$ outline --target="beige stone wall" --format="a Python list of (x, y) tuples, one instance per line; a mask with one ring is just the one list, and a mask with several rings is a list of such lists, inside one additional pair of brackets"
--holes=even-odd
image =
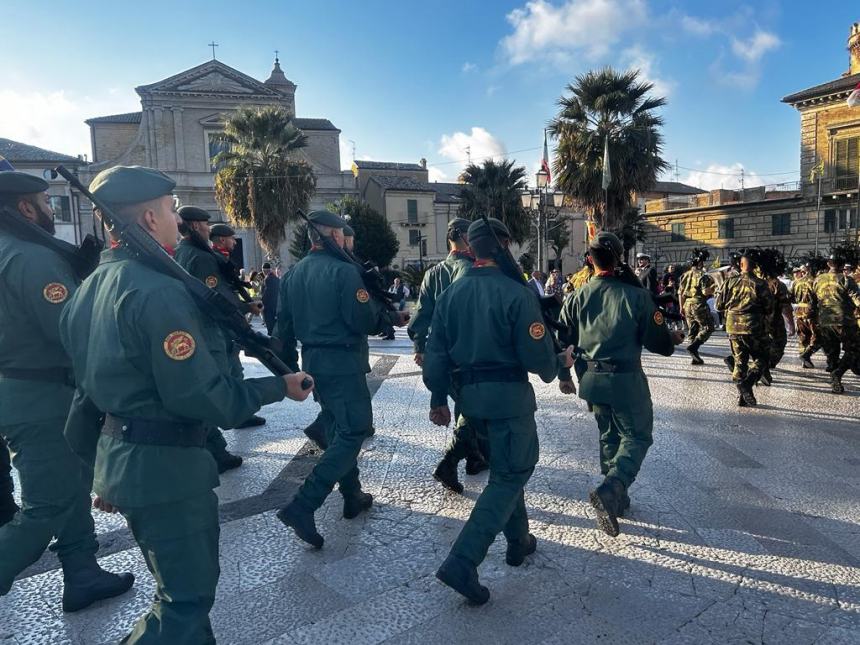
[(812, 171), (820, 161), (824, 160), (824, 179), (822, 183), (822, 192), (827, 193), (837, 189), (832, 179), (835, 177), (835, 140), (848, 136), (860, 136), (860, 112), (849, 107), (841, 100), (830, 105), (801, 108), (801, 180), (804, 186), (803, 191), (805, 196), (817, 195), (817, 183), (811, 181)]
[(123, 156), (128, 150), (137, 137), (139, 129), (139, 124), (124, 124), (94, 123), (91, 128), (93, 162), (104, 162), (114, 160)]
[[(419, 250), (417, 245), (411, 246), (409, 242), (410, 236), (409, 230), (419, 230), (426, 241), (427, 256), (437, 247), (436, 213), (434, 207), (434, 192), (415, 192), (385, 191), (385, 208), (383, 212), (391, 226), (397, 236), (400, 245), (397, 257), (391, 262), (402, 268), (409, 263), (417, 262), (419, 258)], [(418, 209), (417, 224), (410, 225), (408, 221), (407, 202), (410, 198), (416, 200)]]

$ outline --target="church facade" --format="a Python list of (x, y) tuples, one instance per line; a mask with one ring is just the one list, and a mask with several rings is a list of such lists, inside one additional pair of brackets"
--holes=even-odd
[[(144, 165), (157, 168), (171, 175), (177, 182), (175, 193), (182, 204), (192, 204), (209, 211), (213, 222), (227, 221), (215, 199), (213, 158), (220, 150), (219, 135), (222, 131), (225, 119), (239, 108), (247, 106), (280, 106), (293, 116), (293, 123), (307, 136), (307, 146), (296, 153), (296, 158), (309, 164), (317, 177), (317, 189), (310, 206), (315, 209), (355, 192), (355, 181), (351, 171), (341, 171), (339, 137), (341, 132), (327, 118), (297, 118), (295, 97), (297, 86), (286, 78), (276, 57), (272, 72), (266, 81), (259, 81), (215, 59), (157, 82), (135, 88), (142, 104), (139, 112), (90, 118), (86, 122), (90, 130), (93, 163), (81, 170), (82, 179), (88, 181), (101, 170), (116, 165)], [(245, 266), (259, 268), (265, 259), (253, 229), (238, 229)], [(287, 230), (287, 239), (282, 248), (282, 260), (287, 261), (291, 231)]]

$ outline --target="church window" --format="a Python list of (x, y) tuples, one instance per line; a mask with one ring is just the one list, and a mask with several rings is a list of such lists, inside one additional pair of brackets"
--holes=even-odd
[(413, 199), (407, 199), (407, 216), (409, 224), (418, 224), (418, 205), (417, 200)]
[(206, 132), (207, 152), (208, 153), (209, 167), (210, 172), (215, 172), (220, 168), (214, 164), (215, 157), (221, 152), (225, 152), (230, 150), (230, 144), (223, 139), (223, 133), (211, 131), (213, 132)]
[(858, 187), (858, 176), (860, 176), (860, 137), (852, 137), (835, 141), (836, 190), (846, 190)]

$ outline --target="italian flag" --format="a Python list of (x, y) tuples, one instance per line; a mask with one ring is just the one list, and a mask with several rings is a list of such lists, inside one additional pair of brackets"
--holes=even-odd
[(854, 108), (860, 106), (860, 83), (858, 83), (847, 99), (847, 103), (849, 107)]

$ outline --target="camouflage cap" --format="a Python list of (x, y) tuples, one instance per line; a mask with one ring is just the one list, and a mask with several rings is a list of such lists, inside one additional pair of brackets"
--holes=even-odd
[(111, 205), (121, 206), (146, 202), (172, 193), (176, 185), (175, 181), (164, 173), (156, 169), (140, 166), (115, 166), (99, 173), (90, 184), (89, 189), (96, 197)]
[(13, 195), (23, 195), (43, 192), (47, 190), (49, 186), (48, 182), (41, 178), (30, 174), (18, 171), (2, 171), (0, 174), (0, 194)]
[(467, 233), (470, 241), (475, 241), (491, 236), (493, 232), (500, 238), (509, 239), (511, 238), (510, 230), (503, 222), (495, 218), (488, 218), (489, 228), (483, 219), (478, 219), (470, 223)]
[(183, 221), (209, 221), (211, 217), (209, 212), (196, 206), (186, 205), (188, 206), (183, 206), (178, 209), (178, 214)]
[(620, 257), (624, 251), (623, 244), (619, 238), (615, 234), (608, 231), (600, 231), (594, 236), (589, 244), (589, 249), (607, 249), (613, 252), (616, 257)]
[(210, 238), (215, 237), (232, 237), (236, 234), (234, 229), (228, 225), (223, 223), (218, 223), (210, 226)]
[(327, 210), (317, 210), (308, 214), (308, 219), (313, 223), (319, 226), (325, 226), (333, 228), (343, 229), (346, 225), (346, 221), (338, 215)]

